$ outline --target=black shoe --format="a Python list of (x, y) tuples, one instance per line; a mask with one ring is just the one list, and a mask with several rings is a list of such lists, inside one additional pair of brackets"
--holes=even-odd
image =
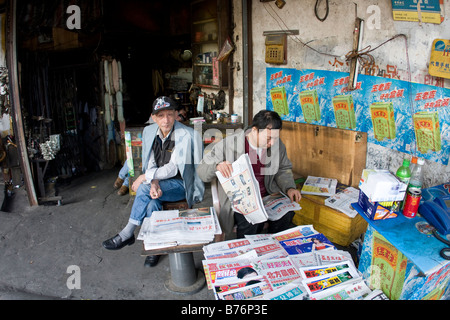
[(133, 234), (132, 237), (124, 241), (122, 241), (121, 237), (118, 235), (115, 236), (107, 240), (102, 243), (105, 248), (109, 250), (118, 250), (122, 248), (127, 245), (131, 245), (134, 244), (135, 240), (135, 236)]
[(151, 256), (147, 256), (145, 260), (144, 266), (147, 267), (152, 267), (156, 266), (160, 258), (160, 256), (158, 255), (155, 255)]

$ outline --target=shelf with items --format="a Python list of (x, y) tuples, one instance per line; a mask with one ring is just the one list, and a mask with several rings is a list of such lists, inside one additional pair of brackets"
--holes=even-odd
[(228, 71), (226, 63), (217, 60), (222, 43), (226, 40), (228, 33), (229, 1), (209, 0), (201, 0), (191, 2), (192, 16), (192, 42), (193, 64), (193, 84), (197, 86), (216, 89), (224, 88), (228, 86)]

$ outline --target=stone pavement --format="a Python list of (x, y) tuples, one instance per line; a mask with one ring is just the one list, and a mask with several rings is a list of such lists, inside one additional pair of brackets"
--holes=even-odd
[[(24, 188), (16, 189), (7, 213), (0, 211), (0, 300), (32, 300), (49, 299), (108, 300), (215, 300), (212, 292), (205, 287), (195, 294), (182, 295), (168, 291), (164, 286), (164, 282), (170, 274), (168, 256), (163, 256), (157, 266), (152, 268), (144, 267), (144, 259), (141, 255), (143, 241), (139, 241), (118, 251), (108, 251), (102, 247), (102, 242), (118, 233), (128, 220), (132, 202), (129, 196), (118, 196), (113, 188), (119, 169), (115, 168), (74, 179), (68, 184), (59, 187), (59, 194), (63, 198), (61, 207), (53, 203), (30, 208)], [(213, 205), (208, 186), (202, 206)], [(203, 253), (194, 253), (196, 265), (200, 270)], [(79, 274), (79, 278), (74, 277)]]

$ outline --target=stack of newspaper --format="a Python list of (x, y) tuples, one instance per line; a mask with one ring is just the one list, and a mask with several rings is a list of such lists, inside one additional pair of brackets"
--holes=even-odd
[(385, 295), (378, 290), (372, 291), (368, 286), (355, 266), (349, 252), (337, 250), (333, 245), (323, 234), (317, 232), (311, 224), (297, 227), (275, 234), (267, 234), (247, 236), (243, 239), (233, 240), (209, 244), (203, 248), (205, 259), (202, 261), (208, 288), (214, 291), (217, 300), (239, 300), (254, 299), (277, 300), (348, 300), (387, 299)]
[(216, 234), (222, 233), (215, 211), (213, 207), (190, 209), (181, 211), (177, 210), (154, 211), (151, 217), (145, 218), (142, 225), (137, 239), (143, 241), (145, 250), (149, 250), (174, 246), (181, 245), (191, 245), (195, 244), (208, 243), (213, 241)]

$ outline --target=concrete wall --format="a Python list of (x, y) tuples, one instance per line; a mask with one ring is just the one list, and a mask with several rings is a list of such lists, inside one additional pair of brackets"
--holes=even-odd
[[(313, 69), (349, 72), (349, 67), (344, 57), (352, 48), (354, 23), (356, 16), (365, 20), (363, 47), (369, 45), (373, 48), (397, 34), (405, 34), (408, 38), (408, 52), (410, 61), (411, 79), (415, 82), (443, 86), (450, 89), (450, 79), (443, 80), (428, 76), (428, 65), (432, 41), (436, 38), (450, 39), (450, 0), (444, 0), (446, 20), (440, 25), (424, 23), (393, 21), (391, 0), (356, 0), (348, 1), (340, 0), (330, 1), (329, 15), (323, 23), (314, 16), (314, 6), (317, 0), (286, 0), (286, 4), (281, 10), (272, 2), (263, 3), (256, 0), (252, 0), (253, 56), (253, 109), (254, 113), (266, 108), (266, 68), (274, 65), (265, 64), (265, 48), (263, 31), (287, 29), (299, 30), (299, 36), (288, 36), (288, 64), (279, 67), (303, 69)], [(408, 80), (405, 39), (400, 37), (384, 45), (372, 53), (377, 64), (377, 73), (403, 80)], [(242, 0), (233, 0), (234, 19), (236, 26), (234, 32), (234, 40), (236, 47), (234, 57), (235, 65), (240, 64), (240, 68), (234, 69), (234, 109), (241, 116), (243, 112), (242, 28)], [(394, 172), (399, 167), (405, 154), (369, 142), (366, 167), (373, 168), (388, 169)], [(445, 166), (426, 160), (425, 177), (425, 187), (443, 183), (450, 181), (450, 166)], [(341, 58), (336, 58), (318, 53), (304, 46), (303, 42), (321, 52), (336, 55)], [(355, 10), (355, 2), (357, 6), (357, 14)]]

